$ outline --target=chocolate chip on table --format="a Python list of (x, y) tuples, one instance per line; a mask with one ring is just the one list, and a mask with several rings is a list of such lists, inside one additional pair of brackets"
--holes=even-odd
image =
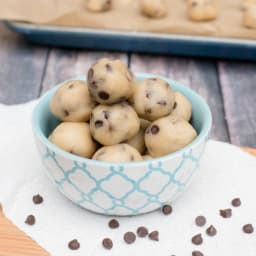
[(198, 251), (193, 251), (192, 254), (192, 256), (204, 256), (202, 252)]
[(151, 128), (151, 133), (155, 135), (156, 134), (158, 133), (160, 129), (159, 128), (157, 125), (153, 125)]
[(110, 220), (108, 224), (111, 229), (115, 229), (119, 227), (119, 222), (115, 219), (111, 219), (113, 220)]
[(103, 99), (101, 100), (105, 100), (109, 99), (109, 94), (103, 91), (100, 91), (98, 94), (99, 98)]
[(200, 227), (204, 226), (206, 223), (206, 218), (203, 216), (197, 216), (195, 219), (195, 224)]
[(148, 234), (149, 233), (147, 228), (142, 226), (137, 229), (137, 233), (138, 237), (139, 237), (143, 238), (147, 236)]
[(249, 234), (253, 233), (254, 232), (254, 228), (252, 224), (247, 224), (243, 226), (243, 229), (244, 233)]
[(154, 231), (152, 232), (148, 235), (151, 240), (155, 241), (159, 241), (159, 232), (158, 231)]
[(34, 195), (32, 199), (34, 204), (41, 204), (43, 201), (43, 197), (41, 195), (37, 194), (38, 195)]
[(95, 124), (95, 128), (99, 128), (103, 126), (103, 121), (99, 120), (97, 120), (96, 122), (95, 120), (94, 126)]
[(80, 243), (76, 240), (78, 239), (75, 239), (73, 240), (68, 243), (68, 247), (72, 250), (78, 250), (80, 247)]
[(214, 236), (218, 233), (217, 232), (216, 228), (212, 225), (206, 229), (206, 234), (210, 236)]
[(113, 243), (111, 239), (107, 238), (105, 238), (104, 240), (103, 238), (102, 244), (104, 248), (108, 250), (112, 249), (113, 245)]
[(231, 203), (233, 205), (231, 206), (238, 207), (241, 205), (241, 201), (240, 198), (234, 198)]
[(173, 210), (171, 205), (165, 205), (162, 207), (162, 211), (164, 215), (170, 215), (172, 213), (172, 209)]
[(219, 212), (221, 217), (222, 216), (224, 218), (230, 218), (232, 215), (232, 209), (223, 209), (225, 210), (220, 210)]
[(25, 223), (32, 226), (33, 224), (34, 226), (36, 219), (35, 221), (35, 216), (31, 215), (28, 215), (25, 221)]
[(134, 243), (136, 239), (136, 235), (132, 232), (127, 232), (123, 235), (125, 236), (123, 237), (125, 242), (128, 244), (130, 244)]
[(193, 236), (191, 240), (192, 243), (196, 245), (201, 245), (203, 243), (203, 239), (201, 234), (196, 234), (198, 235)]

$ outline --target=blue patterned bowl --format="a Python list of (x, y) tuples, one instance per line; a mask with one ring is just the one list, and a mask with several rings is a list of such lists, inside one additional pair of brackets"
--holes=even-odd
[[(193, 175), (198, 169), (209, 135), (212, 123), (212, 119), (210, 110), (207, 104), (200, 96), (190, 89), (170, 79), (162, 78), (171, 84), (174, 90), (183, 93), (191, 101), (193, 108), (192, 123), (198, 133), (198, 137), (189, 145), (178, 151), (169, 155), (148, 161), (132, 163), (106, 163), (79, 157), (66, 152), (52, 144), (47, 138), (53, 129), (57, 126), (59, 122), (51, 113), (49, 107), (49, 103), (58, 86), (52, 89), (43, 96), (35, 108), (33, 114), (32, 123), (37, 145), (44, 165), (49, 176), (64, 195), (77, 204), (91, 211), (108, 215), (118, 215), (122, 216), (143, 214), (159, 208), (163, 205), (174, 200), (185, 191)], [(145, 74), (136, 74), (137, 81), (157, 75)], [(83, 80), (84, 76), (75, 78)]]

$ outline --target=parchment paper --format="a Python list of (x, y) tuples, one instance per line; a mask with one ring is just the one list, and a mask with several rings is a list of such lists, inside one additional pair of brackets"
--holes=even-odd
[(242, 27), (242, 15), (241, 4), (242, 0), (216, 0), (218, 7), (218, 17), (215, 21), (205, 22), (194, 22), (189, 20), (187, 16), (187, 8), (185, 0), (168, 0), (169, 12), (168, 16), (162, 19), (152, 19), (142, 16), (139, 11), (138, 0), (113, 0), (113, 10), (103, 13), (91, 13), (86, 10), (83, 0), (0, 0), (0, 18), (15, 21), (31, 22), (31, 23), (63, 26), (67, 26), (108, 29), (151, 32), (162, 33), (170, 33), (194, 35), (204, 35), (220, 37), (245, 38), (250, 39), (256, 39), (256, 30)]

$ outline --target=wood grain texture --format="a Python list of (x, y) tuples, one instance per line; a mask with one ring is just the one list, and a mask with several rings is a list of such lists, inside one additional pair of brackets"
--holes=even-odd
[(0, 24), (0, 65), (1, 63), (0, 74), (1, 79), (0, 88), (0, 102), (8, 104), (15, 104), (24, 102), (37, 98), (42, 78), (47, 53), (48, 49), (39, 47), (33, 47), (25, 42), (21, 37), (5, 28), (1, 22)]
[(232, 62), (220, 62), (218, 66), (221, 84), (222, 94), (223, 94), (225, 111), (231, 143), (235, 144), (240, 146), (245, 145), (249, 147), (256, 147), (256, 110), (255, 112), (256, 104), (256, 63)]
[(167, 76), (182, 83), (183, 84), (193, 89), (206, 99), (212, 111), (213, 117), (213, 121), (212, 138), (215, 139), (225, 141), (229, 141), (226, 123), (224, 115), (224, 110), (222, 98), (218, 80), (218, 75), (215, 63), (205, 60), (197, 60), (178, 58), (157, 56), (141, 55), (136, 54), (131, 56), (131, 60), (130, 64), (132, 70), (140, 72), (145, 72)]

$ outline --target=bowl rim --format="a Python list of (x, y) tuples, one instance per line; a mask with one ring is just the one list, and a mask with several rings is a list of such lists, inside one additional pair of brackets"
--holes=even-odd
[(44, 105), (44, 101), (48, 99), (50, 95), (54, 93), (64, 82), (74, 80), (81, 80), (86, 81), (85, 76), (78, 76), (67, 79), (59, 83), (55, 86), (46, 92), (39, 100), (33, 110), (32, 115), (32, 129), (34, 133), (41, 142), (48, 148), (52, 151), (63, 157), (73, 161), (91, 163), (89, 164), (100, 166), (98, 167), (114, 166), (112, 167), (127, 166), (142, 166), (159, 161), (165, 161), (173, 159), (183, 154), (196, 146), (200, 143), (209, 135), (212, 125), (212, 114), (208, 104), (206, 103), (205, 99), (192, 89), (170, 78), (155, 74), (135, 72), (135, 77), (140, 79), (144, 79), (148, 78), (157, 77), (166, 80), (172, 87), (172, 82), (177, 87), (181, 88), (186, 91), (198, 100), (199, 100), (204, 107), (204, 111), (206, 119), (203, 125), (202, 129), (198, 135), (191, 143), (179, 150), (173, 153), (163, 156), (155, 158), (151, 160), (147, 160), (135, 162), (105, 162), (87, 158), (82, 157), (72, 154), (61, 149), (49, 141), (40, 128), (39, 121), (39, 117), (38, 113), (43, 105)]

